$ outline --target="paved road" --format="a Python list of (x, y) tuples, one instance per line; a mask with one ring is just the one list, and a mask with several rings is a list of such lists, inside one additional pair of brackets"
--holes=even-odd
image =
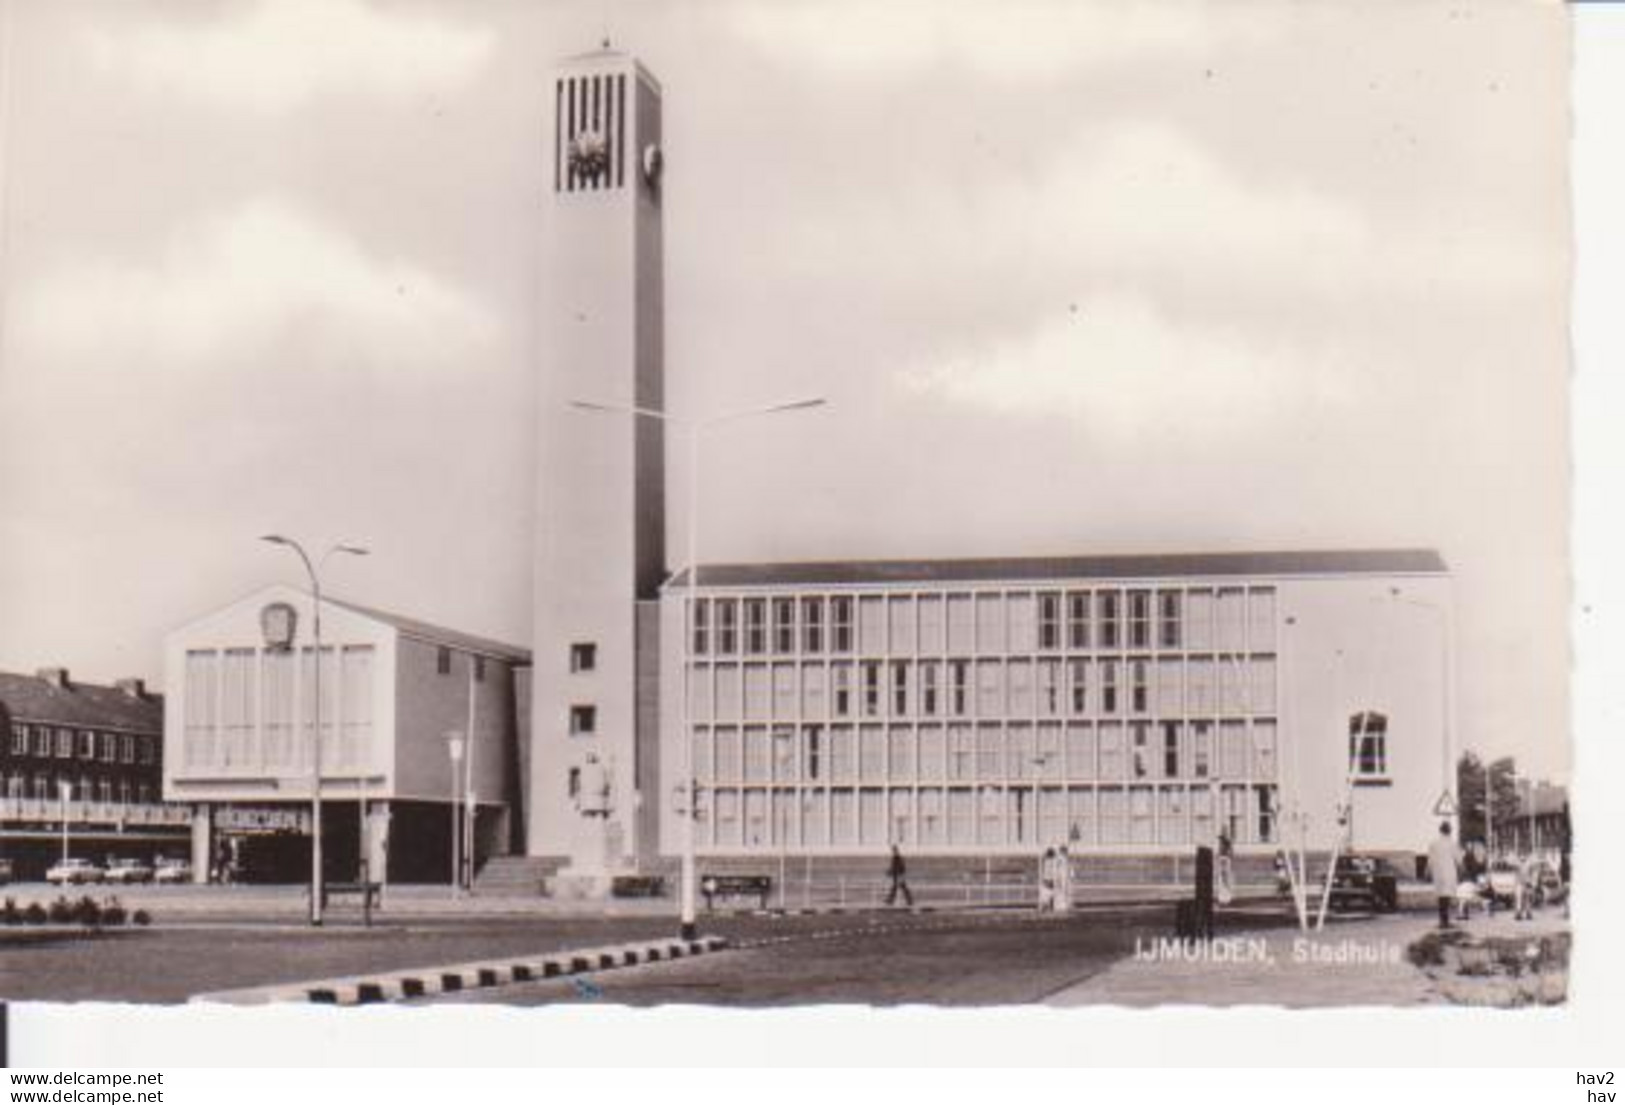
[[(621, 969), (582, 977), (430, 998), (437, 1003), (496, 1003), (520, 1005), (602, 1002), (640, 1006), (674, 1003), (755, 1006), (826, 1003), (975, 1005), (1036, 1003), (1082, 982), (1129, 953), (1136, 934), (1165, 935), (1169, 909), (1157, 906), (1144, 909), (1118, 909), (1057, 917), (1026, 912), (939, 914), (888, 913), (785, 919), (736, 933), (737, 949), (693, 960)], [(714, 928), (727, 934), (730, 925), (720, 922)]]
[(300, 925), (211, 923), (54, 936), (22, 929), (0, 929), (0, 1000), (184, 1002), (196, 993), (385, 970), (461, 962), (492, 956), (522, 955), (671, 934), (672, 922), (662, 918), (593, 919), (573, 918), (476, 918), (313, 930)]

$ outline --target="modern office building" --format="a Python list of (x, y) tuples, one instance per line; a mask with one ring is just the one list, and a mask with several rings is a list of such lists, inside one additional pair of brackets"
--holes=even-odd
[(72, 855), (100, 862), (109, 857), (152, 859), (160, 854), (184, 854), (188, 838), (189, 811), (161, 802), (164, 701), (135, 678), (107, 686), (74, 681), (65, 668), (49, 668), (32, 676), (0, 672), (0, 843), (0, 856), (12, 860), (17, 878), (38, 878), (62, 853), (64, 838)]
[[(1358, 847), (1412, 853), (1424, 842), (1452, 773), (1445, 671), (1450, 598), (1444, 564), (1430, 551), (1320, 552), (705, 566), (692, 597), (684, 574), (665, 588), (662, 777), (700, 781), (699, 852), (717, 855), (881, 854), (894, 842), (915, 853), (1032, 853), (1064, 843), (1075, 853), (1184, 853), (1223, 834), (1241, 851), (1279, 848), (1292, 813), (1306, 812), (1324, 847), (1341, 812)], [(678, 819), (663, 819), (663, 851), (678, 847)]]
[(474, 808), (472, 854), (480, 857), (513, 852), (520, 837), (521, 743), (515, 711), (515, 670), (529, 662), (524, 650), (324, 596), (318, 669), (312, 598), (296, 588), (273, 585), (171, 631), (164, 644), (169, 711), (164, 724), (164, 797), (192, 810), (194, 872), (200, 879), (227, 849), (253, 880), (296, 881), (308, 876), (319, 696), (324, 867), (331, 878), (355, 878), (364, 842), (371, 871), (390, 881), (450, 881), (457, 805)]

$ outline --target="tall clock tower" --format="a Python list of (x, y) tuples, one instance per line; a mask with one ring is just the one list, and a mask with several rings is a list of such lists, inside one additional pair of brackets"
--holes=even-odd
[[(639, 708), (638, 685), (654, 686), (659, 652), (653, 606), (664, 571), (664, 425), (659, 419), (626, 414), (627, 409), (664, 410), (660, 87), (633, 57), (606, 49), (563, 61), (550, 86), (551, 145), (547, 164), (538, 432), (538, 500), (534, 586), (534, 657), (526, 849), (532, 856), (567, 856), (566, 873), (601, 882), (654, 844), (639, 840), (639, 805), (659, 797), (639, 794), (639, 783), (652, 769), (655, 710)], [(582, 410), (580, 402), (617, 410)]]

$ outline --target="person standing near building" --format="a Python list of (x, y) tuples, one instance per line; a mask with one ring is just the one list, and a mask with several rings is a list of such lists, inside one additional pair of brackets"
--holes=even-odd
[(1056, 894), (1054, 907), (1057, 912), (1069, 912), (1072, 904), (1072, 874), (1071, 859), (1068, 847), (1064, 844), (1058, 847), (1056, 862)]
[(1038, 865), (1038, 911), (1043, 912), (1051, 911), (1055, 908), (1056, 894), (1056, 853), (1054, 848), (1050, 847), (1043, 853)]
[(1447, 820), (1440, 823), (1439, 834), (1429, 847), (1428, 856), (1429, 869), (1438, 903), (1439, 928), (1451, 928), (1450, 911), (1456, 897), (1460, 878), (1458, 849), (1451, 837), (1451, 826)]
[(898, 845), (894, 843), (891, 848), (891, 856), (887, 871), (890, 881), (890, 888), (885, 902), (888, 906), (893, 905), (899, 892), (903, 895), (906, 905), (912, 908), (913, 902), (912, 894), (905, 880), (906, 866)]

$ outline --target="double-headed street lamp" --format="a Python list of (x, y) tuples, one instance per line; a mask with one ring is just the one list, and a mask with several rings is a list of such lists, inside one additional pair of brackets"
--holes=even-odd
[[(701, 432), (722, 424), (751, 417), (809, 409), (824, 406), (827, 400), (820, 397), (780, 403), (722, 414), (703, 419), (686, 419), (662, 411), (635, 405), (608, 404), (576, 400), (569, 404), (580, 410), (646, 417), (685, 428), (689, 436), (687, 616), (684, 620), (685, 656), (693, 657), (692, 621), (695, 617), (699, 570), (699, 469)], [(694, 776), (692, 680), (685, 671), (682, 746), (687, 799), (682, 831), (681, 939), (690, 940), (697, 935), (695, 898), (696, 888), (694, 824), (697, 816), (697, 782)]]
[[(331, 555), (338, 553), (359, 556), (368, 555), (369, 550), (360, 546), (337, 544), (330, 546), (314, 565), (300, 543), (292, 538), (271, 533), (260, 538), (265, 542), (290, 548), (297, 554), (304, 566), (310, 581), (313, 600), (313, 661), (312, 808), (312, 861), (310, 922), (314, 927), (322, 924), (324, 880), (322, 866), (322, 809), (321, 670), (322, 666), (320, 569)], [(365, 809), (360, 815), (365, 823)], [(362, 864), (367, 861), (363, 853)]]

